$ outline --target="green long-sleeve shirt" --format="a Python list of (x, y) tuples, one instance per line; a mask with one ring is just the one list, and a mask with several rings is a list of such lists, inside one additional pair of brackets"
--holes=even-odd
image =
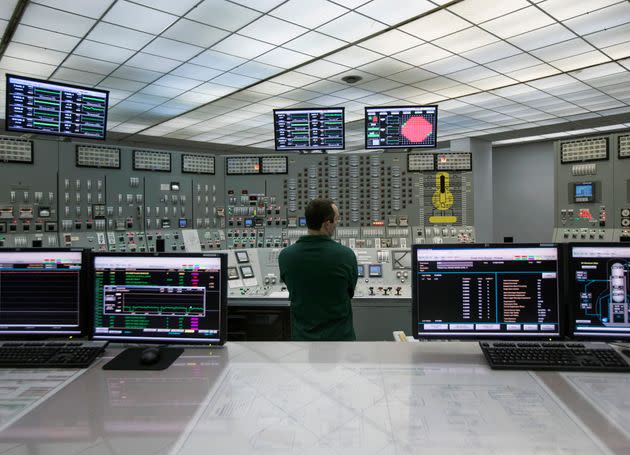
[(342, 245), (325, 235), (308, 235), (302, 237), (294, 244), (282, 250), (279, 256), (280, 275), (287, 287), (291, 303), (291, 319), (292, 339), (298, 341), (352, 341), (356, 339), (353, 326), (351, 302), (358, 277), (356, 256), (351, 249)]

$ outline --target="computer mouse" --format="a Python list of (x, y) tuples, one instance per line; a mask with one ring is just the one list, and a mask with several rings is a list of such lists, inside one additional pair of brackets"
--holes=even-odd
[(144, 349), (141, 353), (140, 358), (140, 362), (145, 365), (154, 365), (160, 360), (161, 356), (160, 352), (158, 348), (151, 347)]

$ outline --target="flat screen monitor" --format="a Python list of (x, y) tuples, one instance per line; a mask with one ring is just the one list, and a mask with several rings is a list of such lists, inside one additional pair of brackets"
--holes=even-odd
[(413, 245), (412, 319), (414, 336), (425, 338), (551, 338), (562, 335), (559, 293), (562, 281), (562, 249), (556, 245), (546, 244), (508, 244), (426, 245)]
[(573, 244), (569, 246), (569, 315), (573, 325), (573, 336), (587, 338), (630, 339), (630, 245), (615, 243), (602, 243), (598, 244)]
[(0, 249), (0, 336), (61, 336), (80, 335), (85, 332), (85, 315), (82, 307), (84, 262), (82, 250), (60, 249), (51, 250), (45, 249), (30, 250), (8, 249)]
[(275, 147), (276, 151), (301, 150), (343, 150), (345, 146), (345, 132), (344, 107), (336, 108), (314, 108), (292, 109), (277, 109), (273, 110), (274, 118), (274, 125)]
[(89, 139), (105, 139), (106, 133), (108, 102), (109, 91), (58, 83), (8, 74), (6, 74), (6, 100), (5, 123), (7, 131), (77, 137)]
[(225, 254), (201, 253), (197, 254), (133, 253), (122, 255), (111, 253), (94, 253), (92, 257), (93, 277), (93, 314), (94, 320), (93, 339), (162, 343), (222, 344), (226, 341), (227, 275), (227, 258)]
[(437, 120), (438, 108), (436, 104), (427, 106), (412, 106), (396, 107), (392, 106), (380, 107), (365, 107), (365, 149), (371, 149), (431, 148), (435, 148), (437, 144)]

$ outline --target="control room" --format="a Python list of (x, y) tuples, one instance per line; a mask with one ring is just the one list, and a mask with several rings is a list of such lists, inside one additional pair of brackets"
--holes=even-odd
[(1, 124), (0, 141), (0, 455), (83, 454), (191, 455), (211, 451), (241, 454), (409, 454), (418, 452), (456, 454), (630, 454), (630, 297), (630, 0), (517, 0), (5, 0), (0, 3)]

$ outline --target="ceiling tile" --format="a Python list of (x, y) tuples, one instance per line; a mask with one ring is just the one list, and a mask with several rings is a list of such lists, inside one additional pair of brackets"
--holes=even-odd
[(139, 90), (143, 88), (146, 84), (140, 82), (128, 80), (110, 76), (105, 79), (99, 83), (99, 87), (110, 88), (130, 91), (134, 92)]
[(207, 94), (218, 96), (224, 96), (230, 93), (234, 92), (234, 88), (223, 85), (213, 82), (207, 82), (196, 87), (191, 91)]
[(630, 54), (630, 41), (612, 46), (603, 48), (602, 51), (611, 58), (616, 59), (620, 59), (626, 57)]
[(343, 98), (349, 100), (354, 100), (368, 96), (374, 94), (373, 92), (356, 87), (350, 87), (339, 91), (333, 92), (332, 95), (338, 97)]
[(400, 27), (400, 29), (417, 37), (426, 41), (430, 41), (437, 38), (462, 30), (471, 26), (471, 23), (445, 10), (441, 10), (411, 22)]
[(279, 47), (261, 55), (254, 60), (259, 62), (276, 66), (283, 68), (292, 68), (313, 59), (311, 56), (304, 54), (280, 47)]
[(577, 2), (570, 0), (548, 0), (539, 3), (538, 6), (558, 20), (565, 20), (580, 15), (585, 14), (598, 9), (618, 2), (620, 0), (590, 0), (586, 2)]
[(504, 2), (488, 2), (488, 0), (467, 0), (464, 2), (459, 2), (449, 7), (448, 10), (474, 23), (481, 23), (523, 8), (531, 5), (527, 0), (512, 0)]
[(273, 10), (270, 14), (274, 16), (311, 29), (319, 26), (346, 13), (348, 10), (341, 6), (326, 0), (290, 0)]
[(310, 84), (319, 80), (318, 78), (310, 75), (294, 71), (293, 71), (274, 77), (272, 81), (281, 84), (288, 85), (292, 87), (301, 87)]
[(213, 46), (212, 50), (221, 52), (243, 58), (249, 59), (254, 58), (274, 48), (273, 45), (257, 40), (235, 34), (233, 34)]
[[(100, 18), (107, 9), (115, 0), (92, 0), (88, 1), (56, 0), (36, 0), (35, 3), (68, 12), (96, 19)], [(16, 1), (6, 2), (7, 3), (15, 5)]]
[(103, 75), (93, 73), (84, 71), (77, 70), (69, 68), (60, 67), (54, 72), (53, 76), (55, 79), (69, 81), (74, 83), (93, 86), (99, 83), (103, 79)]
[(0, 69), (13, 73), (22, 74), (26, 73), (44, 78), (48, 78), (56, 68), (55, 66), (42, 63), (34, 62), (7, 56), (3, 56), (0, 62)]
[(174, 60), (140, 52), (135, 55), (126, 62), (126, 65), (138, 67), (143, 69), (165, 73), (172, 70), (182, 63)]
[(600, 10), (591, 12), (579, 17), (565, 21), (565, 25), (578, 34), (583, 35), (613, 28), (620, 25), (630, 22), (630, 4), (626, 1)]
[(354, 12), (349, 12), (344, 15), (319, 27), (317, 31), (348, 42), (354, 42), (364, 37), (369, 36), (387, 28), (387, 25), (383, 23)]
[(553, 19), (535, 7), (532, 6), (492, 20), (484, 23), (480, 26), (484, 29), (502, 38), (506, 38), (556, 23)]
[(64, 66), (75, 69), (80, 69), (89, 68), (91, 72), (92, 72), (104, 75), (108, 75), (118, 67), (119, 64), (76, 55), (71, 55), (64, 61)]
[(21, 24), (27, 25), (43, 29), (55, 31), (63, 30), (66, 34), (74, 36), (83, 37), (90, 29), (94, 25), (95, 20), (32, 3), (28, 3), (21, 20)]
[(161, 37), (158, 37), (142, 49), (143, 52), (180, 61), (186, 61), (203, 51), (204, 48)]
[(401, 61), (386, 57), (359, 67), (360, 70), (377, 75), (382, 76), (386, 76), (410, 69), (412, 66)]
[(291, 90), (291, 87), (280, 84), (275, 83), (268, 81), (257, 84), (255, 87), (251, 88), (252, 91), (272, 95), (277, 95)]
[(194, 45), (202, 47), (209, 47), (230, 34), (228, 32), (208, 25), (182, 18), (165, 31), (162, 36)]
[(427, 12), (435, 8), (434, 4), (425, 0), (403, 1), (398, 1), (394, 3), (390, 0), (374, 0), (356, 9), (358, 12), (374, 19), (376, 19), (389, 25), (394, 25)]
[(306, 54), (314, 56), (319, 56), (345, 46), (345, 42), (327, 36), (317, 32), (310, 32), (283, 45), (283, 47)]
[(46, 43), (46, 47), (53, 50), (68, 52), (72, 50), (79, 42), (80, 38), (37, 28), (21, 24), (17, 28), (13, 36), (12, 41), (33, 45), (41, 45), (41, 43)]
[(533, 66), (541, 63), (540, 60), (528, 54), (522, 53), (507, 58), (487, 63), (486, 66), (500, 73), (505, 73)]
[(8, 1), (1, 2), (0, 5), (0, 18), (5, 20), (9, 20), (10, 19), (17, 4), (17, 0), (6, 0)]
[[(142, 4), (149, 7), (169, 13), (179, 16), (187, 12), (199, 2), (199, 0), (178, 0), (175, 2), (171, 0), (132, 0), (136, 3)], [(86, 1), (81, 3), (87, 3)]]
[(233, 2), (262, 12), (267, 12), (274, 8), (286, 0), (232, 0)]
[(223, 0), (205, 0), (185, 16), (186, 18), (230, 31), (235, 31), (261, 16), (262, 14), (251, 9)]
[(123, 63), (133, 55), (134, 51), (110, 45), (87, 40), (83, 40), (75, 49), (75, 53), (78, 55), (90, 58), (96, 55), (98, 55), (100, 59), (116, 63)]
[(454, 53), (458, 53), (463, 52), (489, 44), (498, 41), (495, 37), (478, 27), (472, 27), (433, 41), (434, 44), (442, 48), (450, 51)]
[(438, 74), (447, 74), (462, 70), (467, 68), (479, 66), (474, 63), (457, 55), (452, 55), (452, 56), (430, 63), (423, 65), (422, 68), (428, 71)]
[(324, 60), (318, 60), (303, 66), (295, 70), (301, 73), (318, 77), (326, 78), (343, 72), (349, 69), (348, 67)]
[(429, 91), (435, 91), (459, 85), (459, 82), (458, 82), (446, 77), (440, 76), (434, 78), (425, 80), (414, 84), (413, 85), (424, 90)]
[(301, 89), (295, 89), (282, 94), (284, 97), (298, 101), (306, 101), (320, 96), (320, 93), (312, 91)]
[(539, 49), (530, 52), (542, 60), (547, 62), (580, 54), (594, 50), (594, 48), (581, 38), (575, 38), (575, 39), (552, 45)]
[(273, 66), (264, 64), (258, 62), (250, 61), (231, 70), (233, 73), (252, 77), (258, 79), (265, 79), (279, 73), (283, 71), (283, 69)]
[(130, 66), (122, 65), (115, 71), (111, 75), (119, 78), (148, 83), (152, 82), (161, 77), (164, 73), (149, 70), (141, 68)]
[(132, 3), (122, 0), (118, 0), (103, 18), (103, 21), (153, 34), (159, 34), (174, 22), (178, 18), (176, 16)]
[(307, 32), (307, 29), (280, 19), (265, 15), (251, 23), (239, 31), (239, 34), (259, 40), (278, 45), (282, 44), (299, 36)]
[(427, 43), (394, 55), (394, 58), (415, 66), (421, 66), (427, 63), (435, 61), (452, 55), (453, 54), (432, 44)]
[(139, 50), (147, 44), (153, 39), (153, 35), (107, 23), (99, 22), (86, 37), (94, 41), (108, 44), (134, 50)]
[(491, 77), (499, 76), (496, 72), (484, 67), (480, 66), (474, 66), (476, 67), (465, 69), (460, 71), (454, 72), (449, 74), (449, 77), (460, 82), (466, 83), (470, 83), (481, 79), (485, 79)]
[(513, 84), (515, 83), (515, 79), (505, 76), (501, 75), (497, 75), (486, 78), (468, 82), (468, 84), (478, 89), (485, 90), (489, 90)]
[(357, 46), (351, 46), (351, 47), (344, 49), (326, 57), (326, 60), (336, 63), (354, 67), (362, 65), (383, 58), (380, 54), (371, 51)]
[(550, 64), (562, 71), (570, 71), (609, 61), (611, 60), (599, 51), (593, 51), (561, 59), (555, 60)]
[(307, 90), (315, 91), (324, 94), (331, 93), (346, 88), (346, 85), (337, 82), (326, 80), (322, 80), (302, 87)]
[(518, 48), (504, 41), (500, 41), (484, 46), (462, 53), (461, 56), (478, 63), (483, 64), (515, 55), (521, 52)]
[(436, 74), (425, 70), (420, 68), (411, 68), (411, 69), (394, 74), (388, 76), (388, 78), (401, 83), (411, 84), (414, 83), (433, 78), (437, 75)]
[(590, 34), (584, 38), (594, 46), (601, 48), (610, 46), (630, 41), (630, 23)]
[(12, 42), (6, 48), (4, 55), (47, 64), (57, 66), (62, 62), (67, 55), (65, 52), (61, 52), (39, 47)]
[(176, 88), (181, 89), (188, 90), (192, 89), (200, 84), (200, 82), (196, 80), (181, 77), (172, 75), (166, 75), (153, 82), (153, 84), (158, 85), (162, 85), (168, 87)]
[(528, 67), (521, 68), (510, 71), (506, 73), (508, 76), (521, 82), (530, 81), (534, 79), (550, 76), (556, 74), (557, 74), (561, 71), (547, 64), (539, 64)]
[(360, 46), (375, 52), (378, 52), (384, 55), (391, 55), (416, 46), (422, 44), (423, 41), (409, 34), (394, 29), (364, 41), (360, 43)]
[(190, 63), (193, 63), (212, 68), (227, 71), (245, 62), (245, 59), (229, 55), (211, 50), (207, 50), (198, 56), (190, 60)]
[(512, 44), (526, 51), (528, 51), (575, 38), (577, 36), (561, 24), (554, 24), (536, 30), (512, 37), (507, 40)]

